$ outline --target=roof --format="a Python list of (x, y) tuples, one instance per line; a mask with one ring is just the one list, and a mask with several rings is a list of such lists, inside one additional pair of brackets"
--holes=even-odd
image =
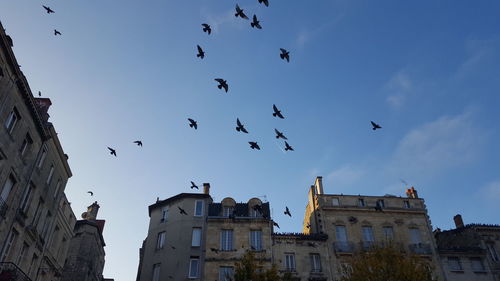
[(276, 239), (289, 239), (306, 240), (325, 241), (329, 238), (327, 234), (315, 234), (295, 233), (273, 233), (272, 236)]
[[(235, 217), (248, 217), (250, 216), (249, 211), (249, 204), (247, 203), (237, 203), (235, 204), (233, 213)], [(216, 217), (217, 216), (222, 216), (222, 209), (223, 205), (220, 203), (213, 203), (209, 205), (208, 214), (208, 216)], [(270, 218), (270, 210), (269, 203), (262, 203), (261, 205), (263, 214), (262, 215), (266, 218)]]
[(168, 198), (164, 200), (158, 201), (148, 207), (148, 213), (150, 217), (151, 215), (152, 210), (171, 204), (173, 202), (186, 198), (197, 198), (204, 199), (208, 198), (211, 199), (211, 197), (209, 194), (199, 193), (181, 193), (169, 198)]

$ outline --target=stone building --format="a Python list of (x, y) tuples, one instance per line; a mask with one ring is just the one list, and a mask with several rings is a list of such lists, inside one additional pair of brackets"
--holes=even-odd
[(494, 225), (474, 224), (464, 225), (461, 215), (456, 215), (454, 218), (456, 228), (451, 230), (445, 231), (436, 230), (435, 233), (440, 259), (446, 276), (446, 280), (451, 281), (479, 280), (496, 281), (500, 281), (500, 225)]
[(68, 157), (62, 148), (53, 125), (49, 121), (48, 110), (51, 104), (50, 99), (34, 97), (12, 51), (13, 41), (5, 32), (0, 22), (0, 272), (0, 276), (17, 275), (29, 280), (45, 281), (58, 280), (63, 268), (69, 239), (73, 236), (73, 228), (76, 220), (64, 192), (68, 180), (72, 175), (67, 161)]

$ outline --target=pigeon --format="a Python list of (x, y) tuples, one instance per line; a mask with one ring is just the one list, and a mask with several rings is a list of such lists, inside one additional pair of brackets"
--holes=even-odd
[(263, 210), (261, 205), (254, 205), (253, 208), (254, 210), (260, 212), (258, 213), (263, 214)]
[(258, 0), (259, 3), (263, 3), (267, 8), (269, 5), (269, 1), (267, 0)]
[(259, 21), (257, 19), (256, 15), (253, 15), (253, 21), (251, 23), (251, 27), (259, 29), (263, 29), (262, 28)]
[(236, 130), (240, 132), (247, 133), (249, 132), (245, 129), (243, 123), (242, 125), (240, 121), (237, 117), (237, 125)]
[(273, 115), (274, 117), (278, 117), (282, 119), (284, 119), (284, 116), (282, 115), (280, 109), (279, 111), (275, 104), (273, 104), (273, 111), (274, 111)]
[(192, 180), (191, 183), (191, 187), (190, 188), (192, 189), (197, 188), (195, 189), (199, 189), (199, 188)]
[(371, 129), (375, 130), (383, 128), (382, 127), (374, 122), (372, 121), (371, 120), (371, 125), (374, 127)]
[(309, 222), (306, 226), (307, 229), (308, 227), (308, 230), (311, 226), (311, 224)]
[(203, 32), (205, 32), (209, 34), (210, 36), (211, 32), (211, 28), (209, 24), (204, 23), (202, 24), (203, 28)]
[(203, 59), (205, 55), (205, 53), (202, 48), (198, 45), (197, 44), (197, 48), (198, 52), (197, 57), (201, 57), (199, 58)]
[(249, 245), (251, 246), (251, 250), (254, 251), (256, 251), (256, 249), (253, 245)]
[(142, 145), (142, 141), (138, 140), (133, 142), (136, 144), (137, 144), (137, 145), (142, 147), (143, 143)]
[(55, 36), (60, 35), (62, 35), (61, 32), (57, 31), (59, 30), (54, 29), (54, 34)]
[(219, 83), (219, 85), (217, 87), (220, 89), (224, 88), (224, 89), (227, 94), (228, 90), (228, 86), (227, 81), (221, 78), (215, 78), (217, 79), (213, 79)]
[(43, 7), (47, 12), (47, 14), (54, 13), (55, 13), (51, 8), (46, 6), (42, 5)]
[(189, 123), (190, 122), (189, 126), (192, 128), (197, 129), (197, 122), (194, 120), (190, 118), (188, 118)]
[(248, 19), (246, 20), (250, 19), (244, 14), (244, 10), (240, 8), (238, 4), (236, 4), (236, 12), (235, 17), (239, 17), (238, 16), (244, 19)]
[(38, 96), (41, 97), (41, 91), (38, 91)]
[(258, 144), (256, 143), (258, 142), (254, 142), (250, 141), (251, 142), (247, 142), (249, 143), (251, 148), (254, 149), (260, 150), (260, 148)]
[(283, 133), (279, 131), (275, 128), (276, 138), (276, 139), (283, 138), (281, 139), (287, 140), (287, 136), (286, 138)]
[(285, 151), (290, 151), (288, 150), (293, 151), (294, 151), (293, 147), (290, 146), (287, 142), (286, 140), (285, 142)]
[(280, 228), (278, 224), (279, 223), (277, 223), (273, 221), (273, 225), (277, 227), (279, 229)]
[(116, 151), (115, 149), (108, 147), (107, 147), (110, 152), (110, 154), (115, 156), (116, 157), (117, 156)]
[(288, 207), (286, 207), (286, 211), (285, 209), (284, 214), (289, 216), (292, 217), (291, 213), (290, 212)]
[(86, 192), (88, 193), (92, 196), (93, 196), (93, 192), (91, 191)]
[(180, 212), (180, 214), (187, 215), (188, 215), (185, 210), (180, 207), (178, 207), (178, 208)]
[(289, 56), (289, 52), (286, 50), (282, 48), (280, 48), (281, 52), (280, 56), (282, 60), (283, 58), (283, 60), (286, 59), (288, 63), (290, 59)]
[(219, 249), (215, 248), (210, 248), (211, 251), (216, 253), (217, 255), (219, 253)]

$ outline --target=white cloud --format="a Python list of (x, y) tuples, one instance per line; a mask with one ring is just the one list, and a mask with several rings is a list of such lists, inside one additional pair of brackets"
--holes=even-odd
[(312, 29), (310, 29), (302, 28), (297, 35), (296, 40), (296, 44), (298, 48), (303, 48), (305, 45), (307, 43), (315, 37), (326, 32), (326, 30), (332, 28), (338, 24), (343, 18), (345, 14), (340, 14), (338, 15), (333, 17), (328, 21)]
[(482, 188), (481, 189), (481, 195), (486, 199), (492, 201), (498, 202), (499, 199), (500, 201), (500, 180), (496, 180), (491, 182), (487, 184)]
[(333, 171), (327, 175), (326, 179), (330, 182), (335, 184), (335, 186), (349, 185), (355, 183), (361, 179), (364, 175), (365, 173), (363, 170), (355, 168), (349, 165), (346, 165), (342, 167)]
[(409, 76), (406, 72), (402, 70), (393, 75), (386, 84), (386, 87), (391, 93), (386, 100), (393, 108), (401, 108), (405, 103), (408, 95), (413, 89), (413, 85), (412, 81)]
[(487, 61), (488, 56), (494, 53), (498, 46), (498, 39), (492, 38), (494, 39), (480, 40), (470, 39), (465, 42), (465, 48), (468, 53), (468, 55), (463, 62), (458, 68), (454, 76), (455, 79), (460, 79), (467, 75), (475, 70), (479, 69), (479, 67), (482, 63)]

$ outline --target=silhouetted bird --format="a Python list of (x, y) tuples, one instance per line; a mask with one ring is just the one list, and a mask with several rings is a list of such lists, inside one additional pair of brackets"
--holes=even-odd
[(284, 119), (284, 117), (281, 113), (281, 111), (276, 107), (277, 106), (273, 104), (273, 111), (274, 111), (273, 115), (274, 117), (278, 117), (282, 119)]
[(45, 9), (48, 14), (53, 13), (55, 13), (51, 8), (46, 6), (42, 5), (44, 9)]
[(217, 255), (219, 253), (219, 249), (215, 248), (210, 248), (211, 251), (216, 253)]
[(281, 132), (275, 128), (276, 138), (276, 139), (283, 138), (281, 139), (287, 140), (287, 139), (282, 132)]
[(278, 223), (277, 223), (273, 221), (273, 225), (277, 227), (279, 229), (280, 228)]
[(251, 250), (254, 251), (257, 249), (252, 245), (249, 246), (251, 246)]
[(290, 151), (288, 150), (293, 151), (294, 151), (293, 147), (290, 146), (287, 142), (286, 140), (285, 142), (285, 151)]
[(240, 8), (238, 4), (236, 4), (236, 12), (235, 17), (239, 17), (238, 16), (244, 19), (248, 19), (246, 20), (250, 19), (244, 14), (244, 10)]
[(259, 29), (263, 29), (262, 28), (260, 24), (260, 21), (258, 21), (256, 15), (253, 15), (253, 21), (251, 22), (251, 26)]
[(197, 57), (201, 57), (199, 58), (203, 59), (205, 55), (205, 53), (202, 48), (198, 45), (197, 44), (197, 48), (198, 52)]
[(192, 180), (191, 183), (191, 187), (190, 188), (192, 189), (197, 188), (195, 189), (199, 189), (199, 188)]
[(93, 192), (91, 191), (86, 192), (88, 193), (92, 196), (93, 196)]
[(194, 120), (190, 118), (188, 118), (189, 123), (190, 122), (189, 126), (192, 128), (197, 129), (197, 122)]
[(308, 227), (308, 230), (311, 226), (312, 225), (308, 223), (306, 226), (307, 229)]
[(240, 132), (247, 133), (249, 132), (244, 128), (244, 126), (237, 117), (237, 125), (236, 130)]
[(110, 154), (115, 156), (116, 157), (117, 156), (116, 151), (115, 149), (108, 147), (107, 147), (110, 152)]
[(258, 144), (256, 143), (258, 142), (254, 142), (250, 141), (251, 142), (247, 142), (249, 143), (251, 148), (254, 149), (260, 150), (260, 148)]
[(228, 92), (228, 86), (227, 81), (221, 78), (215, 78), (217, 79), (213, 79), (219, 83), (219, 85), (217, 87), (220, 89), (224, 88), (225, 92)]
[(267, 0), (258, 0), (259, 3), (264, 3), (264, 4), (266, 7), (269, 6), (269, 1)]
[(210, 36), (211, 32), (211, 28), (210, 25), (209, 25), (205, 23), (202, 24), (203, 28), (203, 32), (205, 32), (209, 34)]
[(62, 35), (61, 32), (57, 31), (59, 30), (54, 29), (54, 34), (55, 36), (60, 35)]
[(261, 205), (254, 205), (253, 208), (254, 210), (260, 212), (258, 213), (263, 214), (263, 210)]
[(374, 130), (383, 128), (381, 126), (372, 121), (371, 120), (371, 125), (374, 127), (372, 129)]
[(136, 144), (137, 144), (137, 145), (142, 147), (143, 143), (142, 145), (142, 141), (138, 140), (133, 142)]
[(290, 59), (289, 56), (289, 52), (286, 50), (282, 48), (280, 48), (281, 52), (280, 56), (282, 60), (283, 59), (286, 59), (287, 61), (288, 63)]
[(188, 215), (185, 210), (180, 207), (178, 207), (178, 208), (180, 212), (180, 214), (187, 215)]
[(289, 216), (292, 217), (291, 213), (290, 212), (288, 207), (286, 207), (286, 211), (285, 209), (284, 214)]
[(38, 96), (41, 97), (41, 91), (38, 91)]

